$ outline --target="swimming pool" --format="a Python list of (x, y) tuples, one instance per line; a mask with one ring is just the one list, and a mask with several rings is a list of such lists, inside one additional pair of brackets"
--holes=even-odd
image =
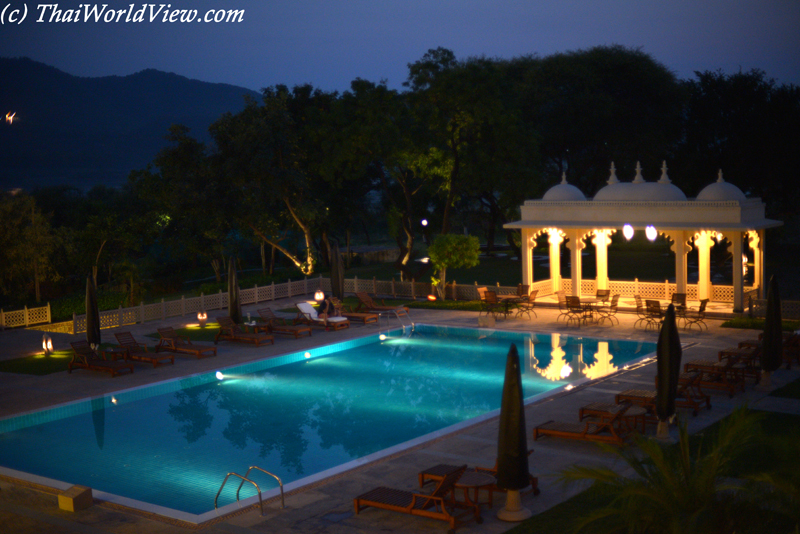
[[(197, 523), (214, 517), (214, 498), (227, 472), (243, 473), (255, 464), (280, 476), (288, 490), (359, 463), (492, 416), (499, 410), (506, 354), (514, 342), (521, 356), (524, 395), (529, 402), (586, 379), (597, 378), (654, 352), (654, 343), (419, 325), (412, 329), (394, 329), (385, 340), (370, 336), (222, 370), (222, 381), (210, 373), (138, 388), (0, 421), (0, 473), (63, 487), (76, 484), (92, 487), (97, 497)], [(221, 513), (236, 507), (234, 494), (239, 482), (230, 481), (220, 498)], [(277, 487), (272, 478), (253, 476), (263, 491)], [(242, 488), (242, 497), (254, 496), (253, 488)]]

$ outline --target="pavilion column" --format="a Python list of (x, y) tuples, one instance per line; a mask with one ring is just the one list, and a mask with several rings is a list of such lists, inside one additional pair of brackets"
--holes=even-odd
[(569, 247), (571, 255), (571, 268), (572, 294), (575, 296), (581, 296), (582, 268), (582, 259), (581, 252), (586, 246), (582, 238), (584, 233), (581, 228), (576, 230), (570, 230), (567, 235), (569, 239)]
[(548, 241), (550, 245), (549, 254), (550, 274), (553, 294), (561, 289), (560, 260), (560, 246), (564, 239), (564, 234), (559, 229), (551, 228), (546, 230), (548, 234)]
[(535, 239), (531, 236), (535, 233), (531, 230), (526, 228), (521, 228), (522, 246), (521, 254), (522, 272), (522, 283), (529, 286), (533, 283), (533, 251), (535, 247)]
[(747, 232), (749, 244), (753, 251), (754, 275), (753, 285), (759, 288), (759, 295), (762, 299), (765, 297), (763, 288), (765, 287), (763, 277), (763, 242), (762, 238), (764, 230), (751, 230)]
[(716, 234), (715, 232), (705, 231), (701, 231), (695, 235), (695, 240), (694, 244), (698, 251), (698, 300), (711, 299), (710, 255), (710, 249), (715, 244), (713, 240)]
[(667, 232), (667, 235), (672, 242), (671, 248), (675, 254), (675, 269), (676, 291), (678, 293), (688, 294), (687, 287), (687, 256), (690, 249), (688, 242), (689, 237), (685, 231), (676, 230)]
[(592, 242), (595, 246), (596, 254), (596, 289), (609, 289), (608, 268), (608, 246), (611, 242), (610, 236), (615, 231), (607, 228), (602, 230), (595, 230)]
[(733, 290), (733, 313), (741, 313), (743, 310), (743, 270), (742, 266), (743, 240), (743, 232), (731, 231), (724, 234), (726, 239), (731, 243), (732, 264), (733, 274), (732, 272)]

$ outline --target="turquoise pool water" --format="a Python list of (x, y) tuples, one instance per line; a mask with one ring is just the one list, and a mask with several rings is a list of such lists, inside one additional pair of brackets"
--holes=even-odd
[[(512, 342), (517, 345), (522, 361), (524, 395), (528, 400), (582, 379), (598, 377), (655, 351), (652, 343), (416, 325), (414, 332), (395, 330), (385, 341), (371, 336), (223, 370), (222, 381), (211, 373), (122, 392), (0, 421), (0, 467), (86, 487), (188, 514), (202, 514), (214, 509), (214, 498), (227, 472), (243, 473), (253, 464), (279, 475), (285, 485), (499, 409), (506, 355)], [(233, 503), (238, 482), (230, 481), (220, 498), (220, 506)], [(277, 486), (270, 477), (253, 475), (263, 492)], [(244, 487), (242, 498), (256, 494), (251, 487)]]

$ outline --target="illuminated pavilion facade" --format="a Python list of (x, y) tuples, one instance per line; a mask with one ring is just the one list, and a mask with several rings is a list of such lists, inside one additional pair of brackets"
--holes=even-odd
[[(686, 293), (689, 300), (708, 299), (712, 302), (731, 302), (734, 313), (743, 311), (745, 293), (764, 287), (764, 261), (765, 229), (780, 226), (782, 222), (765, 218), (765, 206), (760, 198), (747, 198), (739, 188), (723, 180), (721, 170), (717, 181), (705, 187), (695, 199), (690, 199), (668, 179), (666, 163), (662, 166), (661, 178), (655, 182), (645, 182), (638, 162), (633, 182), (619, 182), (612, 162), (609, 181), (589, 200), (578, 188), (567, 183), (566, 178), (546, 192), (541, 200), (527, 200), (521, 207), (521, 221), (505, 224), (506, 228), (520, 229), (522, 236), (522, 281), (545, 296), (563, 289), (568, 295), (594, 294), (596, 289), (609, 289), (624, 296), (641, 295), (645, 298), (671, 298), (672, 293)], [(653, 283), (608, 280), (608, 250), (613, 232), (624, 230), (630, 233), (630, 229), (646, 231), (652, 241), (659, 234), (667, 238), (675, 255), (675, 282)], [(738, 261), (732, 261), (732, 286), (712, 285), (710, 259), (712, 246), (725, 240), (734, 260), (742, 258), (748, 248), (752, 250), (755, 283), (745, 288), (742, 264)], [(550, 279), (537, 282), (533, 281), (533, 253), (537, 237), (546, 235), (549, 243)], [(586, 246), (588, 239), (595, 247), (597, 271), (595, 280), (582, 280), (581, 252)], [(698, 283), (687, 284), (687, 256), (693, 246), (698, 252)], [(571, 279), (561, 279), (560, 256), (562, 244), (570, 250), (571, 266)]]

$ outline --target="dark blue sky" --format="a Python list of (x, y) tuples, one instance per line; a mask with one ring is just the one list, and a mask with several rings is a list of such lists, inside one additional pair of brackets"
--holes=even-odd
[[(800, 1), (794, 0), (515, 0), (172, 0), (169, 9), (197, 9), (201, 18), (209, 10), (244, 10), (242, 23), (163, 23), (164, 7), (156, 22), (83, 22), (49, 22), (55, 8), (37, 8), (40, 4), (1, 0), (0, 11), (6, 8), (0, 31), (0, 56), (26, 56), (79, 76), (127, 75), (149, 67), (206, 81), (230, 83), (257, 90), (268, 85), (310, 83), (327, 90), (345, 90), (356, 76), (374, 81), (385, 79), (397, 89), (407, 76), (407, 64), (420, 58), (428, 49), (440, 46), (452, 49), (459, 58), (482, 55), (507, 58), (528, 54), (546, 55), (601, 45), (619, 44), (641, 49), (685, 79), (698, 70), (722, 70), (727, 73), (760, 68), (779, 82), (800, 84)], [(27, 20), (17, 25), (8, 22), (13, 10), (28, 6)], [(76, 1), (57, 4), (62, 16), (82, 5)], [(109, 9), (127, 9), (132, 1), (105, 0)], [(134, 3), (134, 12), (146, 4)]]

